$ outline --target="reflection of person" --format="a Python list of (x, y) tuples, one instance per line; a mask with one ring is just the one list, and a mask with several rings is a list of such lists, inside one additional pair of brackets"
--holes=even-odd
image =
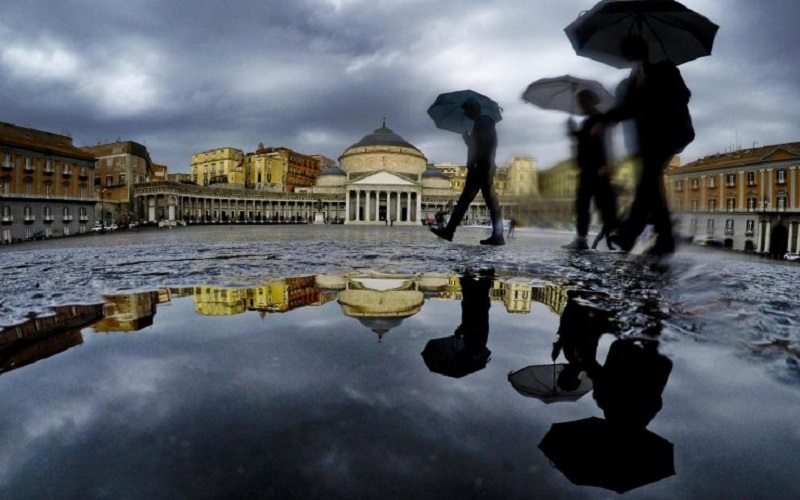
[(471, 98), (465, 101), (462, 107), (466, 116), (474, 122), (472, 133), (462, 135), (468, 148), (467, 175), (463, 190), (445, 228), (431, 228), (432, 233), (448, 241), (452, 241), (456, 228), (464, 216), (471, 202), (480, 191), (489, 210), (492, 223), (492, 235), (479, 243), (486, 245), (505, 245), (500, 208), (494, 190), (493, 181), (496, 168), (495, 163), (495, 156), (497, 145), (497, 136), (494, 119), (481, 113), (481, 106), (477, 99)]
[(568, 363), (559, 375), (557, 382), (559, 387), (564, 390), (569, 391), (576, 389), (580, 384), (579, 374), (584, 371), (591, 379), (601, 368), (596, 359), (596, 353), (600, 337), (605, 333), (612, 333), (612, 325), (610, 321), (611, 313), (582, 304), (578, 301), (576, 296), (570, 296), (561, 317), (557, 334), (558, 338), (553, 345), (552, 356), (554, 362), (562, 352)]
[(564, 246), (564, 248), (578, 250), (588, 250), (587, 236), (591, 217), (590, 210), (593, 197), (603, 219), (604, 231), (612, 230), (616, 224), (616, 203), (614, 191), (611, 185), (612, 167), (609, 156), (609, 134), (601, 122), (601, 115), (597, 108), (599, 98), (596, 93), (590, 90), (582, 90), (577, 95), (579, 106), (587, 117), (578, 130), (571, 117), (568, 122), (570, 135), (577, 140), (577, 162), (580, 172), (576, 201), (576, 237), (573, 242)]
[(462, 293), (461, 308), (462, 312), (460, 325), (456, 328), (455, 335), (464, 339), (464, 355), (469, 356), (481, 355), (485, 353), (488, 340), (489, 328), (490, 291), (493, 281), (494, 271), (490, 270), (480, 271), (477, 276), (468, 270), (460, 279)]
[(660, 410), (662, 406), (662, 395), (672, 368), (672, 361), (658, 352), (658, 342), (653, 340), (618, 339), (611, 345), (605, 363), (599, 373), (593, 377), (595, 400), (609, 422), (621, 426), (644, 429)]
[(623, 39), (621, 48), (623, 56), (634, 65), (626, 83), (621, 86), (620, 102), (603, 116), (603, 122), (617, 122), (633, 118), (637, 137), (637, 155), (641, 162), (641, 173), (628, 217), (618, 227), (618, 231), (612, 235), (612, 240), (624, 251), (630, 251), (639, 235), (650, 220), (659, 236), (649, 252), (658, 255), (672, 254), (675, 248), (672, 224), (666, 201), (662, 177), (669, 160), (693, 140), (694, 134), (688, 109), (691, 93), (685, 84), (677, 67), (667, 60), (652, 65), (648, 60), (648, 45), (641, 36), (631, 35)]

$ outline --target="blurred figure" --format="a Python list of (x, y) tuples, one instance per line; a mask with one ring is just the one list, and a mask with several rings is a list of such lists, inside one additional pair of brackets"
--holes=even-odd
[(468, 98), (462, 106), (465, 115), (474, 122), (471, 134), (464, 133), (463, 138), (468, 148), (467, 173), (465, 184), (462, 192), (445, 228), (431, 228), (432, 232), (441, 238), (451, 242), (457, 227), (475, 196), (480, 191), (489, 210), (492, 223), (492, 236), (479, 242), (484, 245), (505, 245), (504, 231), (499, 204), (494, 191), (493, 181), (496, 168), (495, 161), (495, 156), (497, 145), (497, 136), (494, 119), (481, 113), (481, 106), (476, 98)]
[(580, 172), (576, 201), (576, 239), (562, 248), (578, 250), (588, 250), (587, 236), (591, 217), (590, 211), (592, 197), (601, 214), (605, 231), (611, 231), (615, 228), (617, 211), (615, 195), (611, 183), (613, 169), (610, 163), (609, 146), (610, 141), (608, 131), (602, 122), (602, 116), (597, 107), (600, 98), (592, 90), (581, 90), (577, 95), (579, 107), (587, 117), (578, 129), (571, 117), (568, 121), (568, 133), (577, 141), (577, 162)]
[[(640, 159), (642, 168), (635, 195), (628, 217), (620, 223), (616, 232), (612, 234), (612, 241), (624, 251), (630, 251), (648, 221), (652, 223), (658, 236), (655, 245), (648, 251), (655, 255), (667, 255), (674, 252), (675, 246), (671, 220), (665, 197), (663, 182), (663, 173), (672, 157), (682, 151), (695, 137), (688, 108), (691, 93), (685, 84), (677, 67), (666, 60), (652, 65), (648, 60), (648, 46), (644, 39), (637, 35), (629, 35), (622, 41), (621, 50), (624, 58), (634, 64), (632, 70), (625, 84), (620, 86), (621, 98), (617, 105), (602, 116), (602, 122), (615, 123), (630, 119), (634, 120), (637, 139), (637, 155)], [(603, 133), (599, 128), (596, 133)]]
[(509, 238), (514, 238), (515, 236), (516, 219), (512, 217), (509, 221), (508, 235), (506, 236)]

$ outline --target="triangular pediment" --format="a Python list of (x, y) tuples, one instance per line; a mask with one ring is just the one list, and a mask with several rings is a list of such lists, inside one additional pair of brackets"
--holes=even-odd
[(368, 175), (349, 184), (352, 185), (375, 185), (398, 186), (416, 186), (416, 184), (399, 176), (386, 171), (381, 171)]
[(784, 148), (776, 148), (763, 157), (762, 157), (761, 161), (772, 161), (791, 160), (795, 160), (800, 158), (798, 154), (794, 152)]

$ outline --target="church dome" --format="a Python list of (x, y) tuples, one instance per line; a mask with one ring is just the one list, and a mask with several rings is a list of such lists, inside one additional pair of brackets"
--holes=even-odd
[(385, 171), (397, 174), (404, 174), (416, 179), (426, 170), (427, 160), (421, 151), (387, 127), (384, 121), (381, 127), (377, 129), (346, 149), (339, 158), (339, 163), (342, 170), (349, 175), (358, 174), (368, 174), (381, 171)]
[(319, 176), (346, 176), (346, 173), (340, 168), (335, 166), (333, 167), (329, 167), (322, 170), (319, 174)]

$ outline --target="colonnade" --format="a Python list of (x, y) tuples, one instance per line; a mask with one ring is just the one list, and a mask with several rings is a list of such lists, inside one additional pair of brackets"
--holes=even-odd
[(421, 198), (419, 193), (412, 190), (372, 188), (368, 189), (348, 189), (345, 198), (345, 224), (361, 224), (376, 223), (382, 221), (403, 224), (420, 224)]

